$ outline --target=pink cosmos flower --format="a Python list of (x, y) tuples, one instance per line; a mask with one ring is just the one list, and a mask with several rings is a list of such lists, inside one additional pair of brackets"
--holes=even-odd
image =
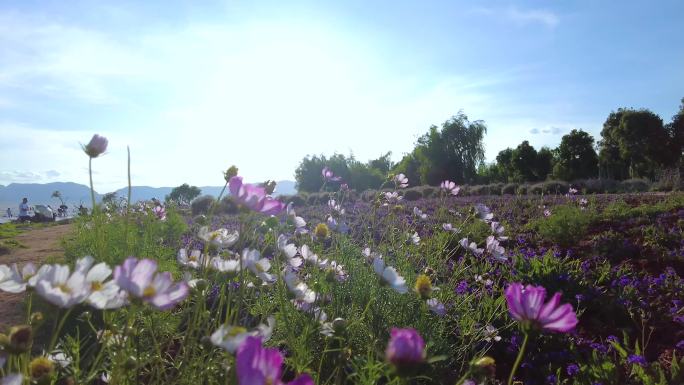
[(91, 158), (95, 158), (102, 154), (106, 151), (108, 145), (108, 141), (105, 137), (95, 134), (87, 145), (82, 146), (85, 153)]
[(424, 362), (426, 356), (424, 340), (416, 330), (412, 328), (407, 328), (403, 329), (397, 328), (392, 328), (390, 338), (386, 350), (386, 359), (394, 365), (398, 367), (416, 365)]
[(325, 181), (330, 181), (337, 182), (342, 180), (342, 178), (338, 176), (336, 176), (335, 177), (331, 169), (327, 166), (322, 169), (322, 175)]
[(164, 207), (159, 205), (158, 205), (154, 207), (152, 211), (157, 217), (159, 219), (163, 221), (166, 219), (166, 211)]
[(454, 182), (447, 180), (446, 180), (442, 182), (441, 181), (440, 188), (449, 194), (454, 196), (458, 195), (459, 191), (460, 191), (460, 187), (455, 184)]
[(408, 184), (409, 181), (405, 174), (401, 173), (394, 177), (394, 182), (397, 188), (404, 188), (408, 187), (409, 183)]
[(232, 196), (236, 198), (240, 202), (252, 210), (268, 215), (276, 215), (285, 209), (285, 204), (275, 199), (268, 195), (264, 187), (262, 187), (250, 184), (244, 184), (241, 176), (233, 176), (229, 182), (229, 189)]
[[(282, 366), (284, 359), (281, 353), (276, 348), (263, 348), (261, 337), (249, 336), (245, 340), (237, 350), (236, 359), (236, 366), (238, 385), (280, 385), (284, 384), (281, 379), (282, 371)], [(289, 383), (289, 385), (313, 385), (315, 381), (307, 374), (302, 374)]]
[(157, 262), (150, 259), (145, 259), (139, 260), (133, 257), (128, 257), (123, 264), (115, 267), (114, 274), (114, 280), (119, 287), (135, 297), (139, 298), (143, 301), (148, 303), (160, 310), (167, 310), (172, 308), (185, 299), (189, 293), (189, 287), (187, 283), (183, 281), (174, 284), (170, 272), (157, 272)]
[(505, 289), (505, 296), (511, 316), (515, 319), (531, 326), (546, 330), (561, 332), (567, 332), (573, 329), (578, 322), (575, 312), (570, 304), (564, 304), (560, 305), (560, 293), (555, 293), (551, 299), (545, 303), (546, 291), (544, 287), (528, 285), (523, 288), (523, 285), (519, 283), (512, 283)]

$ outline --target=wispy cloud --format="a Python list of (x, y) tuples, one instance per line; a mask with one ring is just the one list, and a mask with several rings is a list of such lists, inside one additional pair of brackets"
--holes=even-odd
[(549, 28), (555, 28), (560, 22), (560, 17), (552, 11), (545, 9), (521, 9), (513, 6), (498, 8), (480, 7), (472, 9), (472, 13), (484, 16), (493, 17), (509, 21), (521, 26), (536, 24), (540, 24)]

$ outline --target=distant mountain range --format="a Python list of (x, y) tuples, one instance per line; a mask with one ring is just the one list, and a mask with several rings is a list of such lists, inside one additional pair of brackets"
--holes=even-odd
[[(82, 204), (89, 207), (91, 199), (89, 186), (70, 182), (55, 182), (46, 184), (30, 183), (13, 183), (6, 186), (0, 185), (0, 208), (4, 211), (8, 206), (15, 210), (22, 198), (27, 197), (30, 205), (39, 204), (59, 205), (59, 199), (50, 197), (54, 191), (59, 191), (67, 205), (72, 206)], [(155, 198), (162, 200), (170, 193), (173, 187), (132, 186), (131, 201), (146, 200)], [(295, 181), (284, 180), (278, 182), (274, 196), (296, 194)], [(202, 195), (209, 195), (218, 196), (223, 186), (199, 186)], [(129, 189), (125, 187), (115, 191), (118, 197), (126, 197)], [(96, 193), (96, 200), (100, 201), (104, 194)]]

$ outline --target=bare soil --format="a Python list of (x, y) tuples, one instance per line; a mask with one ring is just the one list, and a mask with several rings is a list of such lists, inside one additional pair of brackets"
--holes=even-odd
[[(21, 269), (27, 262), (32, 262), (38, 267), (49, 257), (61, 259), (64, 254), (60, 240), (71, 231), (73, 225), (66, 223), (60, 223), (48, 227), (36, 229), (29, 229), (16, 236), (15, 239), (26, 247), (17, 248), (12, 250), (9, 254), (0, 255), (0, 264), (5, 264), (9, 265), (16, 263)], [(26, 293), (15, 294), (0, 292), (0, 331), (4, 331), (14, 325), (25, 323), (26, 310), (23, 301), (25, 297)]]

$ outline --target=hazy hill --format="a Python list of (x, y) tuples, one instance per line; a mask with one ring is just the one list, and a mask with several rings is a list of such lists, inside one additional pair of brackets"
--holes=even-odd
[[(82, 204), (90, 207), (90, 190), (88, 186), (71, 182), (55, 182), (46, 184), (30, 183), (13, 183), (6, 186), (0, 185), (0, 207), (3, 211), (8, 207), (15, 209), (23, 197), (27, 197), (30, 204), (46, 204), (57, 205), (59, 200), (50, 196), (56, 190), (61, 192), (63, 198), (67, 205), (72, 206)], [(172, 191), (172, 187), (132, 186), (132, 201), (145, 200), (156, 198), (161, 200)], [(278, 181), (274, 195), (288, 195), (296, 193), (294, 181)], [(224, 186), (201, 186), (202, 194), (207, 194), (218, 196)], [(115, 191), (118, 197), (126, 197), (129, 190), (125, 187)], [(96, 200), (100, 200), (103, 194), (96, 193)]]

